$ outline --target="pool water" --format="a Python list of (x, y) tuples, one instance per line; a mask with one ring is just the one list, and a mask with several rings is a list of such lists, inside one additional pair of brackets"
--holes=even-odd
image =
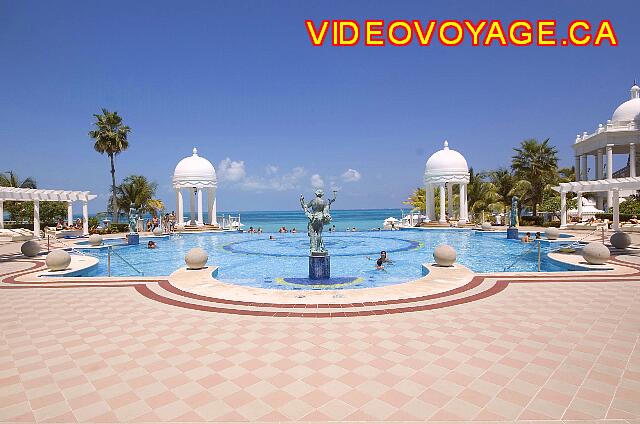
[[(467, 230), (405, 230), (401, 231), (325, 233), (324, 242), (331, 255), (331, 284), (322, 282), (308, 285), (308, 253), (309, 243), (307, 234), (272, 234), (276, 240), (269, 240), (270, 234), (224, 233), (185, 234), (153, 239), (157, 242), (157, 249), (146, 249), (146, 238), (141, 238), (141, 244), (136, 246), (116, 245), (111, 260), (111, 276), (139, 276), (123, 259), (147, 275), (168, 275), (184, 265), (184, 256), (190, 248), (199, 247), (207, 251), (209, 256), (208, 264), (219, 267), (217, 278), (226, 282), (254, 287), (280, 289), (321, 288), (350, 288), (377, 287), (405, 282), (422, 277), (422, 263), (432, 263), (435, 246), (447, 243), (457, 249), (457, 261), (475, 272), (536, 271), (538, 256), (536, 243), (527, 244), (516, 240), (507, 240), (505, 233), (492, 233)], [(86, 249), (85, 253), (99, 257), (99, 264), (89, 272), (93, 276), (107, 276), (107, 249)], [(541, 271), (568, 271), (570, 267), (547, 258), (543, 251)], [(392, 263), (386, 265), (384, 270), (375, 270), (375, 262), (381, 250), (386, 250)], [(549, 249), (549, 242), (542, 241), (542, 250)]]

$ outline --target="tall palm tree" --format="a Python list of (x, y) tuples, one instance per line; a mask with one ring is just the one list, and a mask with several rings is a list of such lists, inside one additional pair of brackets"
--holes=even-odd
[(467, 194), (468, 210), (473, 214), (486, 211), (492, 208), (492, 205), (498, 201), (498, 195), (496, 192), (496, 188), (491, 182), (487, 181), (487, 177), (486, 173), (475, 173), (472, 167), (469, 169), (470, 179), (467, 188)]
[(556, 147), (549, 145), (549, 140), (548, 138), (541, 143), (535, 139), (529, 139), (522, 141), (520, 147), (514, 149), (515, 153), (513, 157), (511, 166), (517, 178), (530, 184), (527, 195), (528, 201), (531, 205), (534, 216), (537, 215), (538, 205), (543, 201), (545, 190), (555, 179), (557, 175), (557, 167), (558, 159)]
[(23, 180), (20, 179), (14, 171), (8, 171), (0, 174), (0, 186), (4, 187), (27, 188), (36, 188), (36, 182), (34, 178), (28, 177)]
[(150, 182), (146, 177), (139, 175), (130, 175), (124, 179), (122, 183), (116, 187), (116, 198), (117, 212), (123, 211), (128, 212), (129, 208), (133, 207), (141, 214), (152, 211), (153, 202), (157, 186), (156, 182)]
[(114, 157), (128, 148), (128, 135), (131, 131), (130, 127), (124, 125), (122, 119), (117, 112), (109, 112), (106, 108), (102, 108), (102, 114), (94, 114), (96, 121), (93, 125), (97, 128), (90, 131), (88, 135), (95, 140), (94, 149), (101, 154), (107, 154), (110, 158), (112, 186), (111, 207), (114, 214), (114, 222), (118, 222), (118, 217), (116, 200), (116, 189), (115, 166)]
[(489, 172), (489, 181), (494, 185), (497, 201), (491, 205), (493, 209), (499, 209), (506, 215), (507, 211), (510, 206), (513, 195), (513, 190), (517, 180), (510, 170), (504, 168), (500, 168)]

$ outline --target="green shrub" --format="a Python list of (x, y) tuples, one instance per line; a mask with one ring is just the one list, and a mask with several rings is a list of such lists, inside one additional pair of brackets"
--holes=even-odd
[(558, 221), (550, 221), (543, 223), (543, 227), (554, 227), (559, 228), (560, 226), (560, 222)]
[(524, 216), (520, 217), (520, 225), (527, 226), (543, 226), (544, 222), (544, 218), (541, 216)]
[[(614, 220), (613, 219), (613, 214), (611, 213), (599, 213), (595, 214), (595, 219), (600, 219), (602, 220), (607, 219), (610, 221)], [(632, 217), (635, 214), (626, 214), (620, 213), (619, 216), (620, 221), (629, 221)]]

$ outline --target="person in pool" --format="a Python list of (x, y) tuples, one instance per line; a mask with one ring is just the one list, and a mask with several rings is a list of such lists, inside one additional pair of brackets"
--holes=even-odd
[(523, 238), (520, 240), (525, 243), (529, 243), (531, 240), (531, 236), (530, 232), (527, 232)]
[(535, 237), (536, 240), (540, 240), (541, 238), (541, 234), (540, 232), (536, 232)]
[(155, 249), (157, 247), (155, 242), (153, 241), (149, 241), (147, 245), (147, 248), (150, 249)]
[(376, 262), (376, 270), (384, 270), (384, 262), (380, 257)]

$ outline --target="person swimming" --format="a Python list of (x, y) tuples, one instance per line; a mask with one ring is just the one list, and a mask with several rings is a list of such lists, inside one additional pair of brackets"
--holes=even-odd
[(380, 257), (376, 262), (376, 269), (379, 270), (383, 270), (384, 268), (384, 262)]
[(149, 241), (147, 245), (147, 248), (150, 249), (155, 249), (157, 246), (155, 242), (153, 241)]
[(525, 243), (529, 243), (531, 240), (531, 236), (530, 232), (527, 232), (523, 238), (520, 240)]

